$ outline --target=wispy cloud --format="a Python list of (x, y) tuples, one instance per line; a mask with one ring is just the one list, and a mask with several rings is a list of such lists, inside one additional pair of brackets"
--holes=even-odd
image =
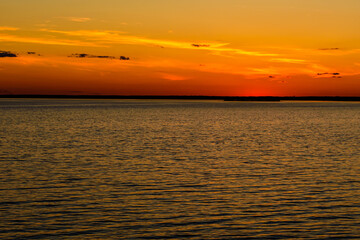
[(76, 54), (72, 54), (68, 57), (85, 58), (92, 58), (109, 59), (113, 59), (126, 60), (130, 60), (130, 58), (129, 57), (121, 56), (117, 58), (117, 57), (106, 55), (94, 55), (83, 53), (77, 54), (79, 53), (74, 53)]
[(67, 19), (74, 22), (87, 22), (91, 20), (91, 18), (83, 17), (70, 17), (68, 18)]
[[(67, 31), (47, 29), (39, 29), (41, 30), (33, 33), (39, 37), (26, 36), (15, 34), (0, 34), (0, 41), (43, 44), (54, 45), (80, 46), (99, 47), (110, 47), (113, 45), (121, 44), (132, 45), (139, 45), (156, 47), (195, 50), (200, 51), (209, 51), (215, 53), (219, 53), (237, 55), (243, 55), (259, 57), (274, 57), (279, 56), (279, 54), (245, 50), (243, 49), (227, 47), (229, 43), (211, 42), (197, 42), (181, 41), (151, 38), (139, 36), (129, 35), (124, 32), (118, 31), (108, 31), (86, 30)], [(54, 35), (53, 37), (42, 36), (42, 33), (49, 33)], [(17, 30), (14, 28), (6, 27), (2, 27), (3, 30)], [(76, 37), (76, 39), (68, 39), (66, 36)]]
[(161, 76), (163, 79), (173, 81), (181, 81), (186, 80), (189, 78), (182, 76), (173, 74), (163, 73), (162, 72)]
[[(196, 64), (191, 61), (167, 58), (139, 59), (132, 61), (123, 61), (111, 60), (105, 61), (99, 58), (72, 58), (57, 56), (45, 56), (41, 57), (31, 54), (24, 54), (17, 57), (6, 57), (2, 59), (2, 66), (5, 70), (10, 65), (14, 67), (32, 65), (46, 68), (69, 69), (91, 72), (95, 74), (106, 72), (116, 74), (123, 72), (139, 71), (141, 69), (147, 69), (152, 72), (157, 72), (157, 77), (171, 81), (179, 81), (192, 79), (188, 76), (195, 76), (200, 72), (213, 74), (230, 75), (242, 77), (249, 79), (260, 79), (277, 80), (281, 81), (291, 76), (300, 75), (308, 76), (314, 78), (334, 78), (359, 76), (358, 67), (346, 71), (342, 70), (341, 75), (337, 75), (336, 69), (328, 69), (323, 66), (314, 64), (299, 65), (271, 66), (265, 67), (259, 63), (255, 68), (250, 65), (232, 64), (221, 62), (217, 62), (202, 64)], [(184, 77), (183, 73), (188, 73)], [(318, 72), (323, 75), (317, 75)]]
[(334, 73), (330, 73), (327, 72), (323, 73), (317, 73), (317, 75), (339, 75), (341, 74), (336, 72)]
[(80, 17), (69, 16), (65, 17), (53, 17), (56, 19), (60, 19), (68, 21), (81, 23), (90, 21), (93, 19), (86, 17)]
[(15, 31), (19, 30), (19, 28), (11, 27), (4, 26), (0, 26), (0, 31)]
[(193, 47), (210, 47), (210, 45), (208, 44), (192, 44)]
[(0, 42), (9, 42), (30, 43), (40, 44), (51, 45), (56, 45), (77, 46), (83, 46), (94, 47), (98, 47), (103, 46), (96, 43), (74, 40), (58, 39), (38, 38), (22, 36), (13, 35), (5, 34), (0, 34)]
[(297, 64), (301, 64), (306, 63), (306, 60), (299, 59), (287, 58), (273, 58), (271, 59), (270, 60), (270, 61), (275, 62), (291, 63)]
[(225, 52), (242, 55), (257, 56), (276, 56), (279, 54), (269, 53), (264, 53), (260, 52), (243, 50), (243, 49), (225, 47), (229, 43), (209, 42), (197, 43), (181, 41), (168, 40), (158, 39), (143, 37), (138, 36), (126, 35), (122, 32), (116, 31), (90, 31), (86, 30), (70, 31), (65, 31), (46, 29), (40, 29), (46, 32), (79, 37), (84, 38), (91, 40), (100, 44), (119, 44), (140, 45), (144, 45), (168, 48), (189, 49), (195, 49), (212, 51), (217, 52)]
[(317, 73), (318, 78), (319, 77), (323, 76), (325, 77), (329, 76), (333, 78), (341, 78), (343, 77), (339, 75), (341, 74), (337, 72), (332, 73), (326, 72), (322, 73)]
[(277, 75), (281, 75), (281, 70), (283, 69), (272, 67), (268, 67), (264, 68), (250, 68), (247, 70), (251, 73), (248, 75), (270, 75), (268, 74)]
[(334, 48), (320, 48), (317, 50), (325, 51), (329, 51), (340, 50), (340, 48), (336, 47), (332, 47)]

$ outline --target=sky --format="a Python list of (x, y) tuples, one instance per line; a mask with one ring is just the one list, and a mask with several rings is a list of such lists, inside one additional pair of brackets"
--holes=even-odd
[(0, 94), (44, 94), (159, 95), (264, 96), (360, 96), (360, 0), (169, 0), (0, 0)]

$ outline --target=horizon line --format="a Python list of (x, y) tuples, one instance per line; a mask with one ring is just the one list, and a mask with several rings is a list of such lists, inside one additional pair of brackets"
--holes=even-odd
[(172, 100), (213, 100), (236, 101), (280, 101), (293, 100), (310, 101), (314, 100), (319, 101), (360, 101), (360, 96), (223, 96), (201, 95), (117, 95), (111, 94), (107, 95), (99, 94), (81, 94), (83, 95), (75, 94), (1, 94), (0, 98), (57, 98), (61, 99), (63, 98), (68, 99), (72, 98), (81, 99), (89, 98), (87, 99), (147, 99), (151, 100), (152, 99), (157, 100), (155, 99), (163, 100), (167, 99)]

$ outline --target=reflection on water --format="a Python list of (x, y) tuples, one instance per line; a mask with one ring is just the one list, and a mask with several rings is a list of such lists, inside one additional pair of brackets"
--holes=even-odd
[(259, 103), (207, 101), (65, 100), (43, 100), (1, 99), (0, 104), (0, 238), (5, 239), (160, 239), (168, 238), (207, 239), (284, 239), (288, 238), (315, 239), (337, 239), (360, 238), (360, 166), (360, 103), (302, 102)]

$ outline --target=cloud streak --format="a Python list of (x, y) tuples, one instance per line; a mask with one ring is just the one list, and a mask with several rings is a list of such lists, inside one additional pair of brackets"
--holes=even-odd
[(72, 54), (68, 57), (83, 58), (92, 58), (109, 59), (113, 59), (126, 60), (130, 60), (130, 58), (129, 57), (121, 56), (118, 58), (113, 56), (103, 55), (94, 55), (83, 53), (77, 54), (79, 53), (74, 53), (76, 54)]
[(319, 48), (318, 50), (326, 51), (330, 51), (339, 50), (341, 49), (336, 47), (334, 48)]
[(74, 22), (79, 22), (81, 23), (90, 21), (92, 19), (85, 17), (71, 17), (67, 18), (67, 19)]
[(306, 62), (306, 61), (301, 59), (285, 58), (272, 58), (271, 61), (274, 62), (290, 63), (297, 64), (302, 64)]
[(0, 31), (15, 31), (19, 30), (19, 28), (9, 27), (4, 26), (0, 26)]
[(161, 76), (163, 79), (173, 81), (181, 81), (189, 79), (186, 77), (174, 74), (162, 73)]
[[(210, 42), (195, 43), (191, 42), (150, 38), (138, 36), (128, 35), (126, 33), (119, 31), (106, 31), (86, 30), (66, 31), (46, 29), (41, 29), (30, 36), (21, 36), (17, 34), (0, 34), (0, 42), (11, 42), (28, 43), (52, 45), (77, 46), (100, 47), (110, 47), (113, 45), (123, 44), (128, 45), (136, 45), (167, 48), (182, 49), (202, 51), (209, 51), (214, 53), (218, 53), (259, 57), (274, 57), (279, 56), (279, 54), (245, 50), (243, 49), (227, 47), (228, 43)], [(2, 30), (18, 30), (15, 28), (1, 27)], [(41, 33), (53, 34), (53, 37), (41, 36)], [(69, 39), (65, 36), (76, 37), (76, 39)], [(34, 35), (38, 35), (38, 37), (33, 37)]]
[(69, 17), (53, 17), (56, 19), (60, 19), (73, 22), (82, 23), (87, 22), (92, 20), (91, 18), (85, 17), (77, 17), (71, 16)]
[(317, 76), (324, 76), (322, 75), (329, 76), (329, 75), (333, 78), (343, 78), (339, 75), (341, 74), (337, 72), (332, 73), (326, 72), (322, 73), (317, 73)]
[(86, 30), (70, 31), (65, 31), (45, 29), (41, 29), (41, 31), (57, 34), (80, 37), (85, 39), (90, 40), (100, 45), (118, 44), (139, 45), (173, 48), (182, 49), (188, 49), (195, 50), (193, 49), (206, 50), (216, 52), (224, 52), (242, 55), (255, 56), (278, 56), (278, 54), (270, 53), (265, 53), (234, 48), (225, 47), (229, 43), (208, 42), (210, 43), (199, 43), (195, 44), (190, 42), (169, 40), (156, 39), (136, 36), (129, 35), (125, 35), (124, 32), (114, 31), (90, 31)]
[(75, 46), (79, 46), (98, 47), (102, 47), (104, 46), (95, 43), (82, 41), (74, 40), (58, 39), (38, 38), (30, 37), (20, 36), (5, 34), (0, 34), (0, 42), (8, 42), (29, 43), (39, 44), (52, 45), (56, 45)]
[(208, 44), (192, 44), (193, 47), (199, 47), (197, 48), (202, 47), (210, 47), (210, 45)]
[(13, 53), (9, 51), (0, 51), (0, 58), (9, 57), (17, 57), (17, 54)]

